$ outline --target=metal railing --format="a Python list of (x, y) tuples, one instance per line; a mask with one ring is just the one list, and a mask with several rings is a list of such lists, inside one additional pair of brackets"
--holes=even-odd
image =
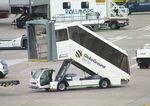
[(96, 12), (91, 12), (93, 13), (81, 14), (58, 14), (52, 17), (52, 19), (56, 21), (57, 22), (70, 22), (75, 21), (73, 22), (77, 21), (80, 22), (78, 21), (82, 22), (85, 21), (100, 20), (100, 14)]

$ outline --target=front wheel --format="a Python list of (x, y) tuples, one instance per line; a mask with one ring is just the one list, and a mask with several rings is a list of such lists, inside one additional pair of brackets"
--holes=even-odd
[(110, 84), (109, 80), (105, 79), (102, 79), (99, 84), (100, 88), (108, 88)]
[(59, 83), (57, 88), (59, 91), (63, 91), (66, 90), (66, 84), (62, 82), (60, 83)]
[(110, 29), (115, 30), (115, 29), (119, 29), (121, 27), (118, 27), (117, 22), (111, 22), (109, 26), (110, 26)]
[(4, 78), (6, 75), (1, 72), (0, 73), (0, 78)]

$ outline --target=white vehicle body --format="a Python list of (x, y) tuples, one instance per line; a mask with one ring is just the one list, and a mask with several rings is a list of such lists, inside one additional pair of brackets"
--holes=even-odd
[(24, 34), (23, 36), (10, 40), (1, 40), (0, 38), (0, 49), (14, 48), (25, 48), (26, 50), (27, 44), (27, 38)]
[(0, 78), (4, 78), (8, 73), (8, 68), (6, 62), (4, 60), (0, 60)]
[(145, 44), (143, 48), (142, 49), (138, 49), (136, 52), (136, 60), (138, 64), (139, 67), (142, 68), (149, 68), (150, 62), (150, 44)]
[[(121, 27), (127, 26), (129, 24), (128, 19), (129, 21), (128, 14), (128, 9), (122, 6), (122, 7), (117, 6), (117, 5), (110, 0), (99, 1), (97, 0), (59, 0), (50, 0), (50, 19), (55, 21), (56, 26), (57, 25), (61, 25), (65, 23), (69, 23), (74, 22), (82, 24), (88, 26), (88, 25), (92, 27), (93, 28), (101, 27), (107, 24), (113, 29), (118, 29)], [(117, 9), (118, 11), (117, 16), (113, 9)]]
[[(54, 75), (56, 75), (54, 70), (52, 70), (47, 68), (43, 69), (45, 68), (38, 70), (36, 70), (35, 74), (34, 72), (30, 81), (30, 88), (35, 89), (44, 89), (49, 90), (47, 89), (54, 90), (65, 90), (66, 88), (65, 89), (60, 87), (61, 88), (58, 88), (59, 82), (57, 81), (55, 81), (56, 76)], [(81, 88), (90, 87), (99, 87), (100, 82), (101, 78), (101, 77), (97, 75), (83, 78), (78, 79), (80, 78), (76, 76), (76, 74), (69, 73), (71, 74), (66, 74), (65, 76), (65, 80), (63, 81), (67, 81), (67, 89), (72, 88), (78, 88), (83, 87)], [(46, 72), (50, 72), (53, 71), (53, 74), (52, 79), (49, 83), (48, 81), (46, 85), (46, 82), (43, 86), (42, 82), (43, 78), (42, 76), (45, 75), (42, 73)], [(108, 86), (104, 84), (106, 83), (103, 83), (103, 86)]]
[[(127, 84), (130, 79), (130, 72), (127, 53), (123, 50), (110, 42), (106, 40), (99, 35), (98, 35), (87, 28), (80, 24), (76, 24), (72, 23), (72, 24), (63, 25), (61, 26), (57, 26), (55, 30), (56, 36), (57, 59), (59, 60), (63, 60), (64, 62), (61, 67), (56, 76), (52, 78), (49, 82), (47, 86), (51, 89), (64, 90), (63, 88), (77, 86), (89, 86), (98, 85), (104, 89), (106, 84), (107, 86), (105, 87), (112, 86), (120, 86), (126, 84)], [(79, 79), (76, 81), (72, 79), (68, 81), (65, 76), (67, 71), (70, 66), (70, 64), (72, 64), (80, 69), (84, 72), (88, 73), (92, 78), (90, 80), (86, 78), (84, 78), (84, 80)], [(31, 78), (30, 85), (31, 88), (42, 88), (46, 86), (40, 86), (40, 82), (42, 74), (41, 72), (41, 77), (39, 74), (37, 78)], [(99, 78), (94, 79), (96, 78), (93, 76), (99, 76)]]

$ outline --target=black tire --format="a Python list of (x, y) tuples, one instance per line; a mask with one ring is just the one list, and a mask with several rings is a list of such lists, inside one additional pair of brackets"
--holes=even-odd
[(0, 73), (0, 78), (4, 78), (6, 75), (1, 72)]
[(145, 68), (149, 68), (149, 64), (147, 63), (145, 63), (144, 66)]
[(17, 28), (23, 28), (23, 27), (25, 24), (23, 21), (18, 18), (17, 20), (16, 18), (17, 24)]
[(27, 40), (23, 40), (23, 48), (27, 49)]
[(115, 29), (119, 29), (120, 28), (117, 24), (117, 22), (111, 22), (109, 26), (110, 26), (110, 29), (115, 30)]
[(93, 31), (95, 32), (98, 31), (98, 25), (93, 25), (91, 26), (92, 30)]
[(17, 28), (23, 28), (24, 24), (20, 22), (17, 23)]
[(61, 91), (65, 91), (66, 89), (66, 84), (64, 82), (60, 82), (57, 87), (57, 90)]
[(144, 69), (144, 66), (142, 62), (141, 64), (139, 64), (140, 69)]
[(102, 79), (99, 84), (99, 87), (104, 89), (109, 87), (110, 85), (110, 81), (107, 79)]

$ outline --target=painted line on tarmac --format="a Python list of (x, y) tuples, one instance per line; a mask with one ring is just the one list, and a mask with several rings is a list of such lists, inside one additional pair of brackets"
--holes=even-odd
[(127, 38), (129, 36), (118, 36), (113, 40), (110, 42), (116, 42), (123, 39)]
[(143, 27), (136, 30), (137, 31), (146, 30), (150, 30), (150, 25)]
[(25, 62), (29, 60), (26, 58), (21, 58), (23, 59), (18, 59), (6, 60), (7, 65), (10, 66), (18, 64), (24, 62)]

